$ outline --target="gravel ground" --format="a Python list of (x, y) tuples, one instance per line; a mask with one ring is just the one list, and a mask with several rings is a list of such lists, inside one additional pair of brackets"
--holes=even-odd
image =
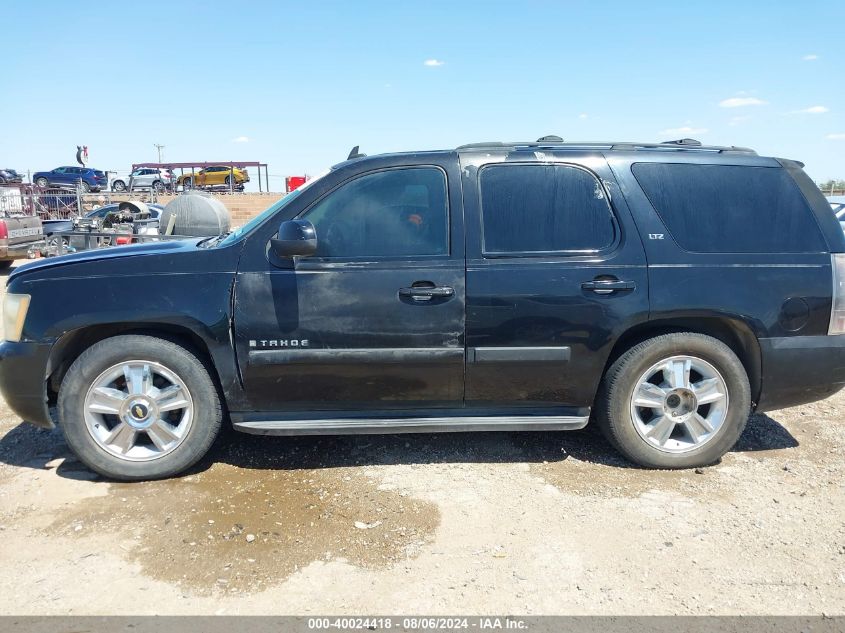
[(594, 429), (565, 433), (497, 433), (304, 438), (265, 438), (226, 433), (205, 460), (185, 476), (166, 482), (111, 484), (90, 473), (69, 454), (60, 433), (26, 426), (0, 402), (0, 614), (407, 614), (845, 614), (845, 393), (816, 404), (754, 416), (736, 448), (714, 467), (680, 472), (639, 470), (622, 461)]

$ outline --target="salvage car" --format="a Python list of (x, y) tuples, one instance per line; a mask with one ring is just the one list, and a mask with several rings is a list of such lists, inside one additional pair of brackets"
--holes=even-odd
[(42, 188), (52, 187), (75, 188), (78, 184), (84, 192), (97, 192), (107, 187), (108, 178), (105, 172), (85, 167), (66, 166), (56, 168), (47, 172), (36, 172), (32, 177), (33, 183)]
[(13, 184), (18, 184), (22, 183), (23, 179), (22, 175), (15, 170), (10, 168), (0, 169), (0, 185)]
[(184, 189), (212, 187), (215, 186), (224, 186), (229, 187), (231, 183), (236, 189), (243, 189), (245, 183), (250, 181), (248, 170), (235, 167), (227, 166), (210, 166), (192, 174), (186, 174), (182, 175), (177, 179), (176, 184)]
[(23, 419), (46, 428), (58, 423), (72, 451), (91, 469), (113, 479), (137, 480), (172, 476), (190, 467), (208, 451), (225, 421), (242, 432), (264, 435), (580, 429), (593, 419), (614, 446), (633, 463), (652, 468), (688, 468), (712, 464), (736, 444), (752, 411), (767, 411), (824, 399), (845, 386), (845, 236), (823, 195), (796, 161), (758, 155), (746, 148), (705, 146), (687, 139), (669, 143), (568, 143), (547, 136), (537, 142), (472, 144), (451, 150), (364, 156), (358, 153), (290, 194), (236, 231), (216, 237), (128, 246), (32, 263), (9, 276), (4, 307), (5, 341), (0, 348), (0, 388), (9, 406)]
[(173, 174), (169, 169), (147, 168), (138, 168), (125, 177), (115, 177), (111, 183), (111, 189), (116, 192), (120, 192), (128, 190), (149, 189), (161, 192), (171, 188), (173, 180)]

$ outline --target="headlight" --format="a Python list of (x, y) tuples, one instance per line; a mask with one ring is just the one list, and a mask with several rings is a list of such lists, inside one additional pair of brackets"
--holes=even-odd
[(6, 341), (16, 342), (20, 341), (22, 333), (23, 327), (30, 302), (31, 296), (22, 294), (12, 294), (6, 293), (3, 304), (3, 317), (4, 337)]

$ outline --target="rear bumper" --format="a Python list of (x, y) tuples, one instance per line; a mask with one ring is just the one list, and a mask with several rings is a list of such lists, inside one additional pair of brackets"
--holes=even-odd
[(52, 345), (27, 342), (15, 343), (4, 341), (0, 345), (0, 392), (11, 409), (24, 420), (38, 426), (48, 428), (55, 427), (48, 410), (46, 377)]
[(799, 405), (824, 399), (845, 387), (845, 335), (829, 336), (802, 336), (760, 339), (762, 370), (762, 386), (757, 411), (766, 411)]
[(45, 246), (44, 239), (35, 241), (5, 246), (0, 246), (0, 260), (4, 260), (28, 258), (34, 257), (36, 253), (42, 250)]

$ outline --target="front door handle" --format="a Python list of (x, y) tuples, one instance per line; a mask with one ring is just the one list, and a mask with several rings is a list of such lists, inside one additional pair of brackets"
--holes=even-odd
[(627, 281), (615, 279), (599, 279), (581, 283), (581, 289), (591, 291), (597, 294), (609, 294), (615, 291), (626, 290), (634, 290), (637, 284), (633, 281)]
[(418, 282), (418, 284), (415, 283), (413, 286), (399, 289), (399, 296), (412, 298), (418, 300), (429, 300), (433, 298), (445, 298), (454, 296), (455, 293), (453, 287), (443, 286), (435, 286), (429, 282)]

